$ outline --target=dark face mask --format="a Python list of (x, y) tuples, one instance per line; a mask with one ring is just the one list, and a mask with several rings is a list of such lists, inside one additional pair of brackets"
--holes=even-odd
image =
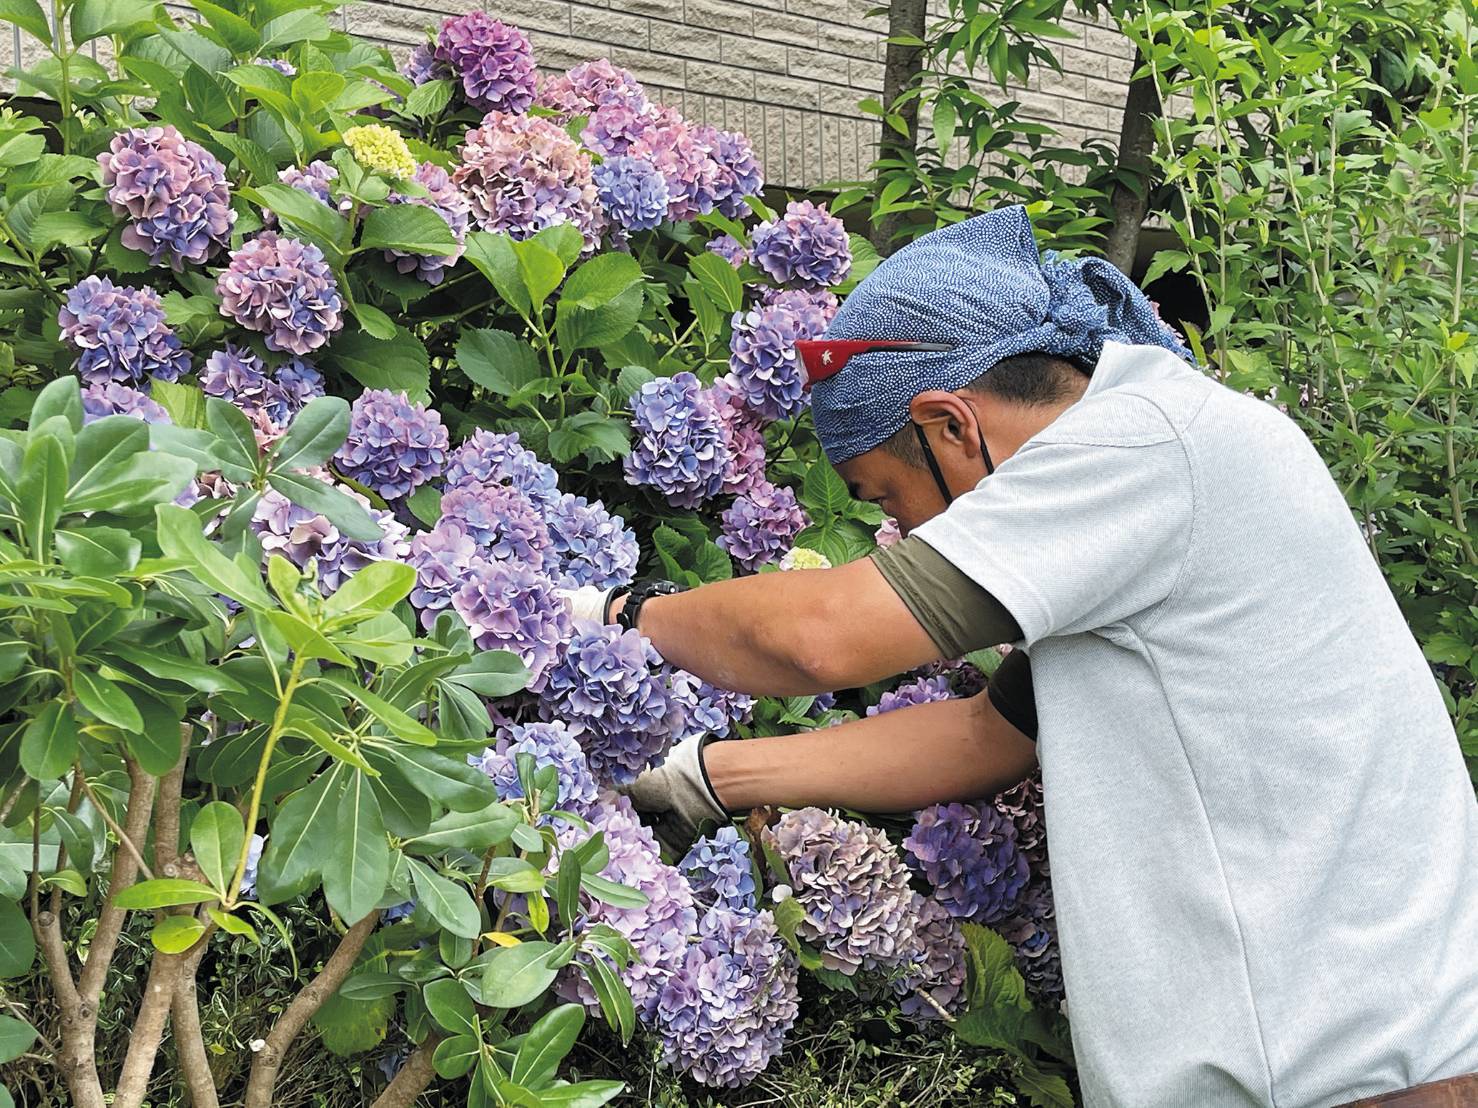
[[(933, 478), (947, 506), (953, 502), (954, 497), (949, 489), (937, 460), (921, 425), (913, 422), (913, 427), (920, 447)], [(994, 473), (994, 466), (982, 434), (977, 422), (977, 436), (988, 476)]]

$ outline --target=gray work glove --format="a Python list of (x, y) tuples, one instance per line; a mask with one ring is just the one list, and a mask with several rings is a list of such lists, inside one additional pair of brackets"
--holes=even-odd
[(715, 737), (697, 734), (673, 746), (662, 764), (643, 773), (624, 791), (637, 811), (659, 817), (652, 828), (660, 840), (680, 858), (697, 837), (699, 826), (706, 821), (727, 822), (732, 816), (719, 802), (708, 781), (703, 766), (703, 747)]

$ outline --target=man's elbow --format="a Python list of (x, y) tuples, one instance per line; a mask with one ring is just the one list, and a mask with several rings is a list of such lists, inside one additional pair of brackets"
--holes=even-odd
[(834, 606), (823, 601), (795, 622), (791, 633), (785, 637), (785, 662), (805, 694), (827, 692), (853, 687), (858, 681), (860, 643), (855, 635), (848, 633), (848, 624), (841, 611), (828, 610)]

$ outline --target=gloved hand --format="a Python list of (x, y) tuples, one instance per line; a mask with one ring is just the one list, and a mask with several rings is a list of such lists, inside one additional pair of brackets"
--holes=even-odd
[(602, 624), (606, 622), (606, 612), (610, 596), (615, 590), (614, 588), (602, 589), (596, 586), (587, 585), (574, 589), (557, 589), (556, 594), (566, 605), (571, 615), (575, 620), (586, 621)]
[(697, 837), (699, 825), (707, 820), (726, 822), (732, 817), (719, 801), (708, 782), (703, 766), (703, 747), (715, 738), (710, 735), (697, 735), (684, 740), (673, 747), (662, 764), (641, 774), (631, 785), (623, 789), (637, 811), (660, 817), (653, 828), (659, 839), (680, 857)]

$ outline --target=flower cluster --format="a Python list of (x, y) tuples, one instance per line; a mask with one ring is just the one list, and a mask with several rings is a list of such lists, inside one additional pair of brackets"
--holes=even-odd
[(451, 605), (453, 596), (466, 581), (468, 572), (479, 557), (478, 546), (460, 523), (443, 519), (431, 530), (417, 534), (410, 541), (408, 562), (416, 569), (417, 579), (409, 597), (411, 604), (420, 612), (421, 626), (428, 631), (432, 629), (440, 612)]
[(583, 751), (569, 729), (561, 723), (535, 723), (510, 726), (499, 734), (494, 746), (487, 748), (480, 758), (469, 758), (493, 780), (500, 801), (523, 799), (524, 793), (517, 766), (518, 754), (529, 754), (533, 759), (537, 770), (552, 765), (557, 771), (557, 796), (552, 807), (584, 817), (590, 812), (596, 802), (597, 790)]
[(322, 374), (300, 359), (294, 359), (269, 374), (261, 358), (248, 348), (227, 343), (225, 348), (209, 355), (200, 374), (200, 385), (205, 394), (225, 400), (249, 413), (259, 411), (276, 424), (287, 424), (309, 399), (324, 394)]
[(569, 223), (581, 231), (588, 251), (594, 249), (602, 225), (590, 156), (559, 126), (546, 118), (491, 111), (477, 128), (467, 132), (453, 180), (469, 200), (472, 218), (481, 230), (506, 232), (515, 239), (523, 240), (548, 226)]
[(478, 559), (470, 566), (463, 584), (452, 594), (451, 609), (464, 620), (475, 644), (482, 650), (504, 649), (517, 654), (531, 672), (530, 688), (540, 689), (570, 632), (570, 618), (565, 604), (556, 594), (553, 582), (537, 571), (512, 562)]
[(817, 947), (824, 967), (850, 976), (861, 970), (891, 970), (909, 961), (916, 918), (915, 895), (910, 887), (908, 869), (883, 831), (860, 822), (844, 820), (815, 807), (789, 811), (763, 833), (765, 843), (786, 862), (794, 897), (805, 911), (797, 930), (798, 937)]
[(651, 162), (627, 155), (621, 155), (608, 159), (593, 170), (593, 177), (604, 212), (611, 221), (629, 231), (649, 230), (661, 223), (668, 211), (669, 195), (667, 180)]
[(632, 402), (635, 445), (624, 461), (626, 480), (633, 485), (649, 485), (661, 491), (673, 506), (692, 508), (721, 491), (730, 457), (725, 441), (723, 421), (703, 393), (695, 375), (685, 371), (646, 383)]
[(711, 155), (720, 168), (720, 180), (717, 191), (715, 206), (720, 213), (730, 218), (739, 218), (748, 213), (745, 197), (756, 196), (764, 189), (763, 172), (748, 137), (741, 133), (707, 129)]
[[(274, 490), (268, 489), (258, 502), (251, 524), (263, 547), (264, 558), (279, 553), (301, 569), (316, 563), (319, 584), (325, 595), (330, 594), (362, 568), (374, 561), (404, 561), (409, 552), (408, 529), (388, 512), (370, 509), (370, 514), (381, 530), (379, 540), (353, 540), (343, 536), (326, 517), (295, 504)], [(348, 493), (369, 509), (368, 500), (347, 488)]]
[(683, 706), (669, 695), (661, 658), (638, 630), (602, 625), (579, 633), (568, 642), (558, 662), (551, 668), (541, 695), (541, 709), (546, 718), (563, 720), (577, 736), (597, 780), (616, 785), (628, 785), (643, 770), (660, 761), (685, 725)]
[[(279, 181), (307, 194), (328, 207), (334, 207), (331, 190), (331, 186), (339, 177), (338, 169), (327, 161), (313, 161), (302, 167), (292, 166), (279, 171), (278, 176)], [(352, 201), (343, 202), (352, 206)]]
[(167, 322), (159, 297), (152, 289), (115, 286), (107, 277), (88, 276), (67, 291), (65, 302), (58, 315), (62, 339), (81, 351), (76, 370), (86, 384), (103, 384), (113, 381), (134, 385), (144, 384), (153, 376), (171, 382), (190, 369), (190, 357)]
[(446, 269), (454, 265), (462, 257), (471, 207), (470, 203), (453, 182), (446, 170), (432, 162), (423, 162), (412, 178), (426, 190), (426, 196), (408, 196), (394, 192), (389, 196), (390, 203), (410, 203), (427, 207), (441, 217), (447, 224), (457, 244), (456, 248), (448, 255), (423, 255), (392, 248), (385, 251), (385, 258), (394, 263), (400, 273), (413, 274), (430, 285), (439, 285), (444, 278)]
[(866, 715), (871, 716), (919, 704), (949, 699), (953, 695), (948, 677), (932, 676), (918, 679), (883, 694), (878, 704), (868, 708)]
[(721, 515), (722, 534), (717, 541), (719, 546), (732, 556), (746, 571), (755, 572), (762, 566), (778, 560), (791, 548), (795, 538), (809, 523), (792, 490), (764, 483), (757, 484), (738, 498)]
[(1050, 884), (1044, 880), (1034, 880), (1019, 904), (1016, 912), (996, 925), (996, 929), (1013, 946), (1017, 964), (1024, 977), (1029, 994), (1040, 1002), (1053, 1005), (1061, 1001), (1065, 993), (1055, 919), (1055, 911)]
[(901, 999), (900, 1009), (903, 1015), (918, 1020), (940, 1019), (941, 1010), (951, 1016), (963, 1008), (967, 997), (965, 990), (967, 967), (966, 945), (959, 921), (934, 899), (915, 895), (916, 924), (911, 936), (907, 972), (894, 981), (894, 990)]
[(992, 806), (954, 803), (933, 805), (920, 812), (904, 844), (910, 864), (918, 868), (932, 888), (935, 899), (955, 917), (988, 924), (1001, 920), (1016, 906), (1029, 877), (1028, 861), (1017, 851), (1014, 824)]
[(804, 371), (795, 351), (796, 341), (817, 338), (824, 332), (827, 322), (826, 310), (819, 304), (804, 297), (790, 296), (734, 314), (730, 347), (730, 374), (748, 406), (766, 420), (787, 419), (800, 413), (806, 402)]
[(751, 260), (755, 266), (783, 285), (794, 285), (807, 288), (822, 288), (838, 284), (845, 279), (851, 267), (851, 255), (848, 237), (841, 220), (809, 201), (792, 201), (787, 206), (784, 217), (760, 224), (752, 234)]
[(521, 444), (517, 433), (502, 433), (478, 429), (449, 455), (445, 472), (446, 483), (450, 489), (467, 484), (505, 484), (516, 488), (536, 504), (546, 508), (559, 499), (558, 475), (554, 469)]
[(365, 390), (353, 403), (348, 437), (334, 458), (345, 474), (376, 491), (388, 501), (409, 496), (417, 487), (439, 475), (445, 466), (449, 444), (448, 434), (438, 413), (423, 405), (410, 403), (404, 392), (398, 394), (385, 390)]
[(532, 102), (536, 83), (535, 63), (527, 36), (519, 28), (503, 23), (478, 9), (464, 15), (446, 19), (443, 23), (432, 55), (460, 80), (463, 95), (468, 104), (479, 111), (524, 112)]
[(796, 546), (787, 551), (778, 564), (780, 570), (788, 570), (827, 569), (833, 567), (830, 559), (820, 552), (803, 547)]
[(712, 734), (722, 738), (728, 736), (735, 724), (747, 720), (752, 712), (755, 701), (752, 696), (716, 687), (683, 670), (673, 669), (670, 674), (669, 689), (671, 695), (681, 703), (686, 714), (687, 732), (697, 734)]
[(759, 1074), (780, 1050), (798, 1012), (796, 959), (785, 947), (769, 911), (753, 912), (717, 907), (709, 909), (699, 923), (697, 942), (686, 949), (668, 977), (656, 1002), (655, 1023), (663, 1044), (664, 1060), (705, 1084), (732, 1087), (742, 1086)]
[(84, 424), (111, 415), (129, 415), (151, 424), (167, 424), (172, 422), (166, 410), (146, 394), (130, 386), (114, 381), (100, 381), (83, 388), (81, 394)]
[(764, 430), (761, 419), (746, 406), (742, 393), (731, 377), (720, 377), (703, 395), (707, 403), (720, 417), (728, 459), (724, 469), (722, 491), (734, 495), (741, 495), (767, 482)]
[(218, 278), (216, 290), (221, 299), (220, 312), (249, 330), (263, 333), (269, 350), (305, 355), (325, 344), (342, 326), (342, 300), (332, 271), (318, 247), (266, 229), (231, 254), (230, 263)]
[(404, 139), (398, 131), (382, 124), (370, 124), (347, 128), (341, 138), (359, 164), (370, 171), (398, 179), (407, 179), (415, 174), (417, 165)]
[(543, 519), (533, 502), (519, 490), (511, 486), (492, 484), (488, 485), (465, 485), (448, 490), (441, 500), (442, 517), (440, 523), (456, 525), (477, 544), (479, 554), (491, 560), (511, 562), (532, 569), (542, 569), (552, 546), (552, 539)]
[(737, 269), (749, 260), (749, 249), (730, 234), (721, 234), (713, 239), (706, 245), (706, 249), (721, 256)]
[(611, 514), (599, 500), (592, 502), (572, 494), (564, 494), (547, 509), (545, 518), (556, 563), (554, 573), (562, 587), (573, 588), (587, 585), (608, 588), (630, 584), (635, 576), (641, 553), (635, 536), (621, 517)]
[(186, 263), (201, 264), (228, 241), (236, 216), (230, 205), (230, 193), (223, 166), (208, 150), (185, 138), (171, 125), (132, 129), (115, 134), (107, 151), (97, 156), (108, 200), (116, 214), (131, 219), (121, 236), (123, 246), (148, 253), (152, 264), (182, 269)]
[(717, 906), (729, 909), (754, 911), (757, 907), (756, 888), (751, 864), (749, 843), (742, 839), (734, 825), (726, 825), (719, 828), (712, 837), (698, 839), (679, 864), (679, 870), (690, 884), (696, 901), (708, 909)]
[(450, 78), (452, 74), (449, 66), (437, 59), (432, 45), (423, 43), (413, 48), (401, 69), (401, 74), (416, 87), (436, 79)]
[(538, 106), (556, 111), (564, 120), (576, 115), (587, 115), (604, 104), (619, 103), (641, 108), (647, 101), (643, 88), (630, 72), (614, 65), (605, 58), (580, 63), (561, 75), (547, 79), (540, 85), (536, 100)]

